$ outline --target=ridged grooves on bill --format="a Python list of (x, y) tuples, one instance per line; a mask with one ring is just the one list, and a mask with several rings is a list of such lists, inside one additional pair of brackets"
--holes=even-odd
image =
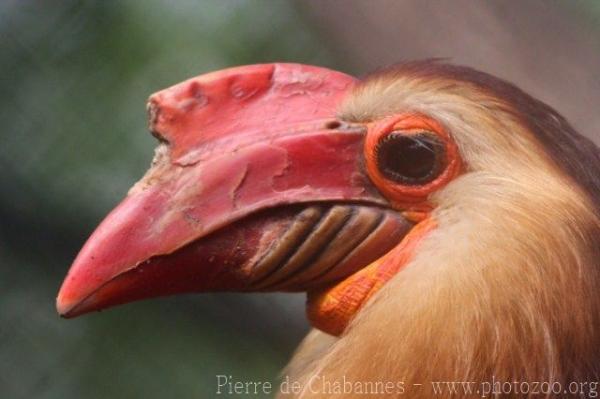
[(281, 290), (300, 290), (305, 287), (333, 281), (346, 277), (384, 254), (398, 244), (413, 225), (395, 212), (381, 208), (350, 204), (344, 205), (313, 205), (302, 210), (293, 220), (282, 235), (272, 243), (253, 268), (252, 277), (252, 287), (258, 290), (270, 291)]

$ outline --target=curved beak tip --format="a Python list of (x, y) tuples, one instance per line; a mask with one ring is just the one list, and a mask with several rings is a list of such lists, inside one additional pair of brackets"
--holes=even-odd
[(77, 317), (81, 315), (95, 311), (101, 311), (102, 309), (94, 298), (94, 294), (81, 298), (65, 299), (60, 291), (56, 301), (56, 308), (58, 315), (62, 318), (69, 319)]
[(60, 295), (56, 300), (56, 309), (59, 316), (67, 319), (73, 317), (72, 312), (71, 312), (76, 305), (77, 304), (72, 304), (61, 300)]
[(64, 289), (61, 288), (58, 295), (56, 299), (56, 310), (60, 317), (65, 318), (70, 318), (75, 316), (74, 311), (82, 301), (75, 299), (75, 300), (65, 297)]
[(59, 290), (55, 304), (56, 310), (60, 317), (68, 319), (96, 310), (96, 294), (101, 285), (97, 286), (97, 282), (91, 281), (82, 276), (78, 279), (72, 275), (68, 275)]

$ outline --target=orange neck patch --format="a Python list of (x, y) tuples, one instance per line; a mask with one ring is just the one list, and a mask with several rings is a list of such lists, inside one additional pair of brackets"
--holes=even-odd
[(341, 335), (358, 312), (364, 305), (383, 285), (394, 277), (405, 265), (411, 261), (419, 244), (437, 224), (433, 219), (427, 218), (416, 225), (402, 241), (399, 245), (384, 256), (335, 285), (327, 288), (308, 292), (307, 300), (307, 316), (313, 326), (329, 334), (337, 336)]

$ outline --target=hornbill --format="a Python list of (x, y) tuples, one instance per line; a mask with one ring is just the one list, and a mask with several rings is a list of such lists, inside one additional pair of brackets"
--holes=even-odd
[[(148, 106), (150, 130), (159, 142), (151, 168), (93, 233), (74, 262), (57, 296), (57, 310), (65, 318), (144, 298), (188, 292), (231, 291), (306, 291), (308, 317), (314, 328), (301, 345), (286, 371), (295, 380), (306, 383), (316, 376), (333, 380), (342, 377), (349, 381), (405, 381), (411, 397), (430, 397), (431, 392), (413, 386), (439, 380), (484, 381), (597, 381), (600, 376), (600, 178), (600, 151), (593, 143), (577, 133), (559, 113), (509, 83), (479, 71), (434, 60), (403, 63), (357, 79), (329, 69), (296, 64), (266, 64), (237, 67), (195, 77), (150, 96)], [(328, 397), (330, 393), (305, 388), (297, 396)]]

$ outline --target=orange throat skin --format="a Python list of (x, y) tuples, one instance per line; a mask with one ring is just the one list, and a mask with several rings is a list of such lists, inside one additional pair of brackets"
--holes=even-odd
[(333, 286), (318, 290), (308, 291), (307, 296), (307, 316), (313, 327), (334, 336), (342, 335), (356, 315), (365, 305), (374, 294), (378, 291), (412, 260), (420, 243), (437, 225), (433, 218), (427, 217), (417, 224), (413, 228), (405, 237), (399, 245), (383, 256), (347, 278)]

